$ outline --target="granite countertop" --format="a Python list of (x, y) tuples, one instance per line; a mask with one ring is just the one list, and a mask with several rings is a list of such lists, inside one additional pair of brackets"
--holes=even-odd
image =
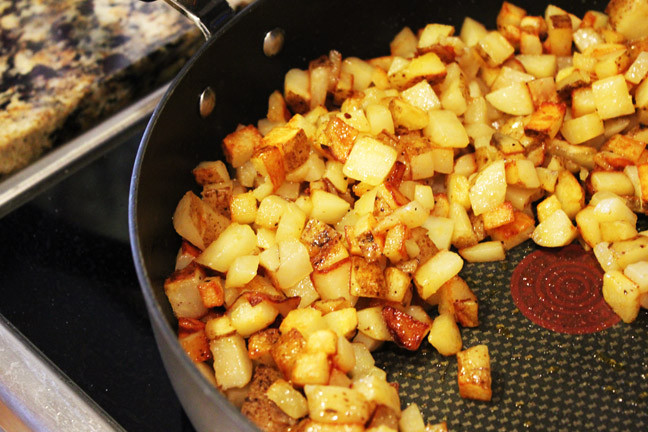
[(170, 80), (204, 40), (193, 24), (163, 1), (147, 3), (136, 0), (0, 0), (0, 178), (18, 170), (36, 159), (47, 150), (70, 139)]

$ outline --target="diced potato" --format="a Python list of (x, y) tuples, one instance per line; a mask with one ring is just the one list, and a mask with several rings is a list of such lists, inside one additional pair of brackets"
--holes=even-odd
[(431, 110), (429, 113), (429, 122), (423, 131), (424, 135), (430, 138), (435, 146), (441, 147), (460, 148), (466, 147), (469, 143), (469, 139), (465, 129), (454, 112), (443, 110)]
[(358, 325), (358, 318), (356, 309), (352, 307), (336, 310), (324, 315), (324, 319), (330, 329), (334, 331), (339, 337), (348, 337), (355, 331)]
[(203, 250), (211, 244), (225, 229), (229, 223), (228, 218), (216, 212), (192, 192), (188, 191), (183, 197), (178, 204), (173, 216), (173, 224), (174, 228), (179, 235), (201, 250)]
[(446, 250), (442, 250), (418, 268), (414, 276), (418, 292), (422, 299), (427, 299), (432, 295), (447, 281), (454, 276), (457, 275), (463, 266), (463, 261), (459, 255), (453, 252)]
[(270, 385), (270, 386), (266, 392), (266, 396), (280, 408), (286, 414), (295, 419), (302, 418), (308, 414), (308, 405), (305, 397), (289, 383), (283, 379), (279, 379)]
[(350, 294), (349, 289), (349, 283), (351, 272), (351, 264), (350, 260), (344, 260), (333, 267), (323, 271), (316, 270), (312, 274), (313, 285), (322, 299), (336, 299), (342, 297), (348, 299), (353, 305), (357, 301), (357, 297)]
[(275, 276), (280, 288), (285, 289), (290, 287), (298, 283), (312, 272), (313, 268), (310, 259), (306, 246), (297, 239), (288, 239), (278, 243), (280, 264), (276, 272)]
[(559, 247), (564, 246), (570, 243), (577, 237), (578, 233), (577, 228), (573, 226), (571, 221), (566, 213), (562, 209), (558, 209), (551, 214), (548, 218), (537, 226), (533, 232), (532, 237), (535, 243), (541, 246), (550, 247)]
[(396, 161), (397, 153), (395, 149), (379, 142), (371, 137), (365, 136), (357, 139), (345, 164), (343, 170), (344, 174), (354, 179), (365, 182), (371, 185), (378, 185), (386, 178)]
[(330, 364), (328, 358), (327, 353), (322, 351), (317, 351), (313, 352), (302, 352), (297, 355), (295, 361), (294, 366), (292, 370), (291, 381), (297, 385), (303, 385), (324, 384), (328, 383), (330, 375)]
[(232, 262), (227, 272), (225, 284), (225, 288), (230, 288), (241, 287), (248, 283), (256, 276), (259, 263), (259, 255), (244, 255), (235, 258)]
[(310, 92), (310, 77), (308, 71), (297, 69), (296, 68), (288, 71), (285, 76), (284, 83), (284, 96), (287, 104), (293, 112), (300, 113), (304, 113), (309, 110), (311, 97)]
[(249, 125), (238, 129), (234, 132), (226, 136), (223, 140), (223, 145), (228, 162), (235, 168), (239, 168), (251, 158), (255, 150), (261, 146), (262, 136), (256, 127)]
[(597, 113), (593, 112), (564, 122), (561, 129), (561, 133), (568, 142), (572, 144), (580, 144), (592, 139), (604, 133), (604, 126), (603, 122)]
[(470, 201), (474, 214), (477, 215), (493, 210), (503, 203), (506, 195), (506, 183), (505, 164), (503, 159), (492, 163), (478, 173), (473, 185), (470, 189)]
[(171, 306), (176, 317), (195, 318), (200, 318), (208, 312), (207, 308), (203, 302), (202, 297), (198, 288), (206, 276), (205, 270), (195, 264), (191, 264), (186, 267), (176, 271), (164, 281), (164, 290)]
[(507, 114), (516, 115), (528, 115), (533, 113), (534, 106), (529, 89), (525, 83), (514, 83), (512, 85), (498, 89), (489, 93), (485, 96), (487, 101), (495, 108)]
[(441, 354), (445, 356), (455, 355), (462, 349), (462, 343), (461, 334), (453, 316), (448, 313), (443, 313), (435, 318), (428, 335), (428, 340), (433, 347)]
[(397, 415), (401, 412), (400, 407), (400, 400), (396, 388), (391, 385), (386, 381), (381, 379), (375, 375), (367, 375), (353, 381), (352, 388), (359, 391), (368, 401), (388, 407)]
[(416, 432), (425, 432), (425, 424), (422, 416), (418, 408), (417, 404), (413, 403), (407, 406), (407, 408), (402, 411), (401, 416), (399, 420), (399, 427), (401, 431)]
[(609, 16), (609, 21), (612, 27), (630, 40), (637, 39), (648, 36), (648, 32), (644, 24), (646, 19), (648, 19), (648, 6), (644, 2), (632, 0), (611, 0), (606, 9), (606, 12)]
[(210, 348), (214, 362), (214, 368), (216, 380), (219, 387), (224, 390), (232, 388), (241, 388), (251, 381), (253, 366), (252, 362), (249, 358), (245, 342), (242, 336), (237, 335), (226, 336), (210, 341)]
[(231, 307), (228, 311), (230, 318), (231, 324), (241, 336), (246, 338), (260, 330), (261, 330), (272, 324), (279, 313), (277, 309), (270, 303), (266, 301), (262, 301), (253, 306), (245, 297), (240, 297)]
[(648, 292), (648, 261), (640, 261), (627, 265), (623, 271), (624, 275), (634, 282), (638, 287), (641, 294)]
[(602, 120), (613, 118), (634, 113), (634, 106), (623, 75), (619, 74), (593, 82), (592, 87), (593, 95), (597, 111)]
[(603, 280), (603, 286), (602, 290), (604, 299), (610, 306), (616, 314), (620, 316), (623, 321), (627, 323), (633, 322), (636, 318), (640, 309), (639, 298), (640, 291), (638, 286), (631, 280), (619, 271), (613, 270), (605, 273)]
[(488, 349), (486, 345), (478, 345), (457, 353), (458, 373), (458, 381), (460, 397), (485, 401), (490, 401), (492, 396), (491, 383), (491, 374), (490, 359)]
[(591, 173), (589, 178), (591, 182), (592, 187), (595, 192), (606, 191), (614, 193), (621, 196), (629, 196), (634, 195), (635, 191), (634, 185), (631, 181), (623, 172), (613, 171), (595, 171)]
[(477, 45), (483, 55), (484, 55), (490, 66), (497, 66), (501, 64), (511, 56), (514, 54), (514, 48), (499, 32), (491, 31), (480, 39)]
[(346, 424), (364, 424), (369, 420), (371, 412), (369, 404), (363, 394), (357, 390), (340, 387), (317, 385), (305, 385), (304, 390), (308, 403), (309, 416), (312, 420), (325, 423)]
[(392, 56), (398, 56), (407, 58), (412, 57), (416, 51), (417, 42), (417, 38), (416, 36), (409, 27), (404, 27), (393, 39), (390, 44), (390, 51)]
[(368, 336), (376, 340), (390, 341), (392, 338), (382, 313), (382, 306), (376, 306), (363, 309), (357, 312), (358, 326), (358, 330)]
[(501, 261), (506, 259), (505, 251), (501, 241), (488, 241), (476, 244), (476, 245), (463, 248), (458, 251), (463, 259), (469, 262), (484, 262)]

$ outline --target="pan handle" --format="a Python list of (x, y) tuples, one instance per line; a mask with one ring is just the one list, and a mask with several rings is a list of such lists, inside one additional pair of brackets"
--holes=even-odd
[[(169, 4), (192, 21), (200, 30), (207, 40), (209, 36), (233, 15), (233, 11), (226, 0), (164, 0)], [(146, 1), (154, 1), (152, 0), (143, 0)]]

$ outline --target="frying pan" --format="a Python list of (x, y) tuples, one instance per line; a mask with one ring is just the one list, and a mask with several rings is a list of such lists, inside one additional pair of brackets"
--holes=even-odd
[[(201, 376), (176, 341), (176, 322), (163, 290), (163, 281), (172, 271), (180, 241), (172, 226), (171, 216), (179, 199), (189, 189), (197, 191), (191, 171), (200, 161), (222, 159), (221, 140), (239, 124), (250, 124), (265, 116), (268, 94), (283, 87), (283, 76), (291, 67), (306, 69), (309, 61), (335, 48), (344, 55), (365, 58), (388, 54), (389, 41), (405, 24), (416, 30), (433, 21), (459, 26), (467, 15), (493, 28), (501, 0), (401, 1), (385, 0), (361, 1), (327, 0), (258, 0), (228, 20), (224, 9), (206, 19), (220, 26), (178, 75), (154, 113), (142, 139), (132, 175), (129, 205), (131, 243), (136, 268), (158, 346), (170, 379), (189, 418), (197, 430), (258, 430), (247, 419)], [(548, 330), (523, 317), (512, 302), (508, 282), (516, 265), (536, 248), (529, 241), (510, 252), (506, 262), (466, 265), (462, 273), (481, 300), (480, 328), (463, 334), (465, 347), (485, 342), (490, 347), (493, 366), (494, 395), (491, 404), (461, 400), (456, 389), (456, 364), (438, 355), (427, 344), (417, 353), (404, 352), (392, 346), (374, 354), (380, 366), (387, 368), (390, 380), (400, 382), (402, 403), (417, 402), (430, 422), (447, 420), (450, 430), (580, 430), (604, 428), (608, 430), (646, 430), (648, 426), (647, 367), (644, 353), (648, 348), (648, 323), (644, 311), (633, 325), (618, 324), (600, 333), (571, 335)], [(561, 0), (552, 2), (581, 17), (587, 9), (603, 10), (607, 2), (601, 0), (574, 2)], [(282, 29), (286, 41), (278, 54), (266, 57), (262, 47), (267, 31)], [(542, 15), (546, 3), (533, 0), (515, 1), (532, 15)], [(206, 117), (200, 114), (199, 101), (209, 87), (213, 97), (213, 109)]]

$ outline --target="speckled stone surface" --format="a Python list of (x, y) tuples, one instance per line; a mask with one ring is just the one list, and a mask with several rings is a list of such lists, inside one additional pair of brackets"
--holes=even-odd
[(162, 1), (147, 3), (136, 0), (0, 0), (0, 178), (25, 166), (44, 152), (92, 126), (172, 78), (204, 39), (188, 20)]

